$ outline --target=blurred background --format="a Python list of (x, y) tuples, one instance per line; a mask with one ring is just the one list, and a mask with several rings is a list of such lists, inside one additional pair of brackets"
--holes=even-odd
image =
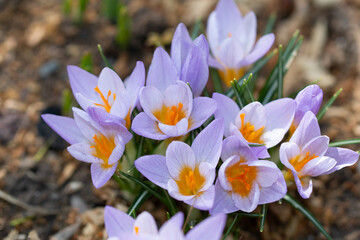
[[(73, 100), (66, 70), (66, 65), (78, 65), (98, 75), (104, 66), (96, 44), (101, 44), (104, 53), (122, 79), (129, 75), (138, 59), (142, 61), (148, 69), (154, 49), (158, 46), (169, 48), (174, 30), (179, 22), (184, 22), (190, 31), (196, 23), (203, 30), (208, 16), (216, 4), (216, 0), (106, 0), (102, 1), (90, 0), (0, 0), (0, 239), (106, 239), (103, 223), (103, 206), (107, 204), (126, 210), (130, 203), (125, 192), (120, 191), (115, 181), (111, 181), (105, 186), (97, 190), (91, 184), (89, 165), (71, 158), (66, 149), (67, 144), (57, 137), (40, 119), (41, 113), (70, 115)], [(304, 37), (303, 43), (284, 80), (285, 96), (308, 84), (317, 82), (325, 92), (324, 103), (341, 87), (343, 92), (321, 121), (322, 133), (327, 135), (334, 141), (360, 137), (360, 0), (240, 0), (236, 2), (243, 14), (253, 10), (258, 18), (258, 37), (263, 32), (267, 21), (271, 14), (277, 14), (274, 30), (276, 37), (275, 49), (279, 44), (286, 44), (297, 28)], [(288, 191), (310, 209), (335, 239), (360, 239), (360, 167), (353, 166), (330, 175), (314, 179), (314, 192), (309, 200), (300, 200), (295, 189)], [(278, 204), (270, 204), (264, 232), (259, 232), (259, 218), (243, 218), (237, 226), (240, 239), (324, 239), (320, 232), (300, 213), (286, 203)], [(166, 219), (166, 208), (151, 197), (140, 210), (149, 210), (160, 223)], [(265, 80), (268, 73), (276, 63), (276, 58), (267, 64), (258, 78), (260, 84)], [(348, 146), (354, 150), (359, 150), (359, 146)]]

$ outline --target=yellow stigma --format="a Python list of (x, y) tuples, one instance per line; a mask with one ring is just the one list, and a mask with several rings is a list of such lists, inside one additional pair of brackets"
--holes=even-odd
[(92, 143), (94, 144), (89, 147), (94, 149), (93, 156), (94, 156), (103, 160), (103, 163), (100, 165), (105, 169), (112, 167), (115, 164), (110, 164), (109, 165), (108, 160), (113, 151), (115, 147), (114, 137), (109, 137), (109, 138), (103, 135), (99, 134), (100, 135), (95, 134), (93, 137), (94, 142)]
[(251, 143), (258, 143), (260, 144), (265, 143), (259, 138), (261, 138), (264, 127), (262, 127), (256, 130), (255, 129), (254, 125), (251, 125), (249, 122), (245, 123), (245, 113), (241, 113), (243, 114), (240, 114), (241, 122), (241, 127), (239, 130), (247, 141)]
[(183, 108), (183, 104), (181, 102), (177, 104), (179, 105), (177, 106), (173, 105), (175, 106), (168, 107), (164, 105), (163, 105), (161, 110), (157, 110), (153, 112), (154, 116), (162, 123), (168, 125), (176, 125), (181, 119), (185, 118), (185, 114), (182, 108)]
[(236, 69), (228, 68), (224, 68), (226, 69), (222, 71), (220, 70), (218, 71), (220, 76), (220, 77), (227, 87), (230, 87), (231, 85), (231, 80), (232, 82), (235, 78), (237, 80), (244, 75), (245, 69), (243, 68)]
[(205, 182), (205, 178), (200, 174), (198, 167), (196, 167), (193, 171), (190, 167), (186, 166), (180, 171), (179, 178), (176, 182), (179, 188), (179, 192), (183, 195), (187, 195), (187, 196), (191, 195), (195, 195), (199, 193), (199, 191), (203, 186)]
[(318, 156), (314, 154), (310, 155), (310, 152), (307, 152), (305, 156), (298, 155), (290, 160), (289, 163), (294, 167), (296, 171), (299, 171), (311, 160), (318, 157)]
[(137, 236), (139, 232), (139, 227), (137, 226), (134, 227), (135, 233)]
[(243, 197), (248, 196), (251, 190), (251, 187), (253, 182), (256, 178), (257, 174), (257, 168), (246, 165), (241, 165), (242, 161), (239, 161), (239, 162), (229, 167), (225, 170), (225, 174), (227, 179), (230, 183), (232, 187), (232, 190)]
[[(100, 96), (103, 102), (103, 104), (98, 103), (94, 103), (94, 105), (102, 107), (109, 113), (111, 109), (111, 105), (113, 105), (109, 103), (109, 97), (111, 96), (111, 92), (109, 89), (108, 94), (106, 98), (105, 97), (98, 87), (97, 85), (95, 89), (94, 89)], [(116, 94), (114, 92), (113, 97), (112, 103), (114, 102), (116, 98)]]

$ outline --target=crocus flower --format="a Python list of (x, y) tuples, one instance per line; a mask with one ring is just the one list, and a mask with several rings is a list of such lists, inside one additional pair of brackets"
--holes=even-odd
[(271, 148), (281, 141), (288, 130), (293, 120), (296, 104), (293, 99), (285, 98), (270, 102), (263, 106), (260, 102), (253, 102), (247, 105), (241, 110), (233, 100), (222, 94), (214, 93), (213, 98), (218, 103), (218, 107), (214, 114), (216, 119), (220, 118), (224, 118), (225, 122), (225, 136), (238, 135), (246, 142), (254, 144), (265, 144), (266, 148)]
[(213, 57), (209, 57), (209, 65), (219, 70), (220, 75), (225, 84), (229, 87), (231, 80), (240, 78), (243, 75), (245, 67), (253, 63), (266, 54), (273, 44), (275, 37), (272, 33), (266, 35), (260, 38), (255, 45), (257, 22), (255, 14), (252, 11), (243, 17), (242, 16), (238, 8), (233, 0), (220, 0), (217, 5), (215, 10), (209, 16), (207, 26), (207, 35), (210, 47)]
[(293, 134), (302, 119), (306, 112), (310, 111), (314, 113), (316, 115), (318, 112), (320, 108), (322, 101), (323, 97), (323, 93), (321, 89), (318, 85), (313, 84), (305, 88), (298, 93), (295, 99), (297, 105), (293, 122), (290, 128), (290, 133)]
[(311, 177), (321, 176), (319, 175), (329, 174), (344, 167), (352, 165), (358, 161), (359, 154), (351, 150), (337, 147), (329, 147), (329, 139), (327, 136), (321, 135), (319, 126), (315, 115), (309, 110), (304, 116), (299, 125), (290, 139), (289, 142), (283, 143), (280, 148), (280, 160), (288, 170), (285, 176), (286, 180), (294, 180), (297, 186), (298, 191), (302, 198), (309, 198), (312, 192), (312, 182)]
[(200, 96), (205, 87), (208, 80), (209, 74), (208, 63), (209, 49), (208, 44), (203, 34), (202, 34), (193, 41), (190, 36), (184, 24), (180, 23), (177, 27), (172, 40), (171, 49), (171, 58), (177, 71), (177, 75), (180, 80), (186, 83), (189, 83), (195, 97)]
[(155, 184), (163, 188), (168, 190), (170, 195), (177, 200), (182, 201), (199, 209), (203, 210), (207, 210), (212, 207), (214, 199), (214, 188), (213, 184), (215, 177), (215, 169), (220, 156), (223, 134), (223, 120), (215, 120), (202, 131), (198, 135), (194, 140), (191, 147), (184, 143), (179, 141), (174, 141), (167, 147), (166, 156), (158, 155), (154, 155), (144, 156), (135, 161), (136, 168), (147, 178)]
[(76, 66), (68, 66), (68, 73), (71, 87), (74, 95), (80, 106), (86, 111), (90, 107), (97, 107), (102, 109), (108, 113), (118, 116), (121, 118), (125, 119), (127, 128), (129, 129), (131, 124), (131, 113), (138, 102), (138, 95), (140, 88), (144, 86), (145, 80), (145, 69), (142, 62), (138, 61), (135, 68), (130, 76), (123, 83), (120, 77), (112, 70), (106, 67), (102, 70), (98, 78), (94, 75)]
[(192, 229), (184, 236), (182, 229), (183, 217), (183, 213), (179, 212), (166, 222), (162, 226), (159, 230), (153, 217), (147, 212), (143, 212), (135, 219), (124, 213), (110, 206), (105, 206), (104, 217), (105, 226), (109, 239), (114, 240), (129, 240), (133, 239), (152, 240), (158, 239), (159, 240), (196, 240), (200, 239), (215, 240), (219, 240), (226, 223), (226, 215), (220, 214), (207, 218)]
[(238, 136), (230, 136), (224, 140), (221, 158), (224, 162), (221, 166), (218, 173), (218, 178), (215, 185), (215, 200), (213, 208), (209, 211), (212, 215), (220, 212), (225, 213), (235, 212), (239, 210), (247, 212), (251, 212), (260, 204), (264, 204), (277, 201), (284, 197), (287, 191), (285, 180), (281, 172), (274, 163), (266, 160), (259, 160), (249, 146)]
[(119, 160), (123, 154), (125, 148), (125, 144), (130, 141), (132, 135), (123, 124), (123, 120), (110, 115), (94, 107), (90, 107), (87, 113), (77, 108), (73, 108), (74, 115), (74, 119), (66, 117), (49, 114), (42, 115), (42, 117), (47, 124), (65, 140), (71, 145), (67, 149), (73, 157), (80, 161), (91, 163), (91, 175), (93, 184), (97, 189), (104, 185), (112, 176), (118, 166)]
[(182, 81), (178, 81), (177, 71), (168, 54), (161, 48), (156, 48), (153, 59), (149, 69), (147, 80), (147, 86), (142, 88), (139, 95), (140, 103), (144, 111), (140, 113), (133, 119), (132, 130), (139, 135), (149, 138), (159, 140), (175, 137), (182, 136), (190, 131), (199, 127), (213, 114), (216, 109), (216, 103), (213, 99), (205, 97), (197, 97), (193, 99), (193, 95), (189, 86)]

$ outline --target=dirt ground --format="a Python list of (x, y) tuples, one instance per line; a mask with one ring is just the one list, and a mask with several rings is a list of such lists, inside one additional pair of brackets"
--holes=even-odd
[[(90, 52), (95, 66), (94, 71), (97, 75), (103, 66), (97, 47), (99, 42), (119, 75), (123, 78), (131, 72), (137, 60), (142, 60), (148, 68), (157, 42), (161, 42), (168, 47), (175, 27), (181, 20), (191, 29), (197, 19), (206, 19), (217, 2), (213, 0), (130, 0), (126, 2), (132, 21), (132, 40), (128, 50), (120, 50), (115, 42), (116, 26), (106, 19), (101, 12), (100, 1), (90, 0), (82, 25), (75, 24), (71, 18), (63, 13), (61, 0), (35, 0), (31, 1), (17, 0), (0, 0), (0, 222), (0, 239), (106, 239), (103, 223), (103, 208), (106, 204), (125, 209), (130, 205), (128, 194), (118, 189), (116, 182), (111, 181), (103, 188), (96, 190), (91, 184), (89, 166), (70, 157), (66, 150), (66, 144), (60, 140), (52, 141), (55, 135), (41, 122), (39, 117), (42, 112), (60, 113), (63, 91), (70, 88), (65, 65), (79, 65), (81, 57)], [(274, 32), (276, 36), (276, 44), (286, 44), (295, 30), (299, 28), (304, 38), (303, 45), (285, 78), (285, 92), (289, 94), (305, 85), (315, 81), (323, 88), (326, 102), (338, 88), (343, 88), (343, 92), (321, 121), (322, 133), (327, 135), (334, 141), (360, 137), (360, 4), (359, 0), (244, 0), (238, 2), (242, 12), (254, 11), (258, 17), (258, 34), (260, 35), (271, 13), (278, 14)], [(311, 210), (334, 239), (360, 240), (360, 169), (359, 165), (314, 180), (314, 193), (309, 200), (300, 200), (294, 188), (289, 189), (289, 193)], [(237, 227), (241, 239), (325, 239), (314, 226), (299, 212), (284, 202), (270, 205), (264, 232), (259, 232), (259, 220), (254, 218), (242, 218)], [(159, 222), (165, 219), (165, 207), (151, 198), (141, 209), (151, 211)], [(269, 70), (276, 63), (272, 60), (264, 70)], [(354, 150), (359, 150), (359, 145), (348, 146)], [(259, 81), (265, 79), (266, 75), (259, 75)], [(48, 142), (53, 142), (47, 151)]]

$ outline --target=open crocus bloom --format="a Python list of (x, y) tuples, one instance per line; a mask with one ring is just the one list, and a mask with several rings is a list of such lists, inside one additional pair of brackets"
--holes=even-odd
[(290, 128), (290, 133), (293, 134), (302, 119), (306, 112), (310, 111), (314, 113), (316, 115), (318, 112), (320, 108), (322, 101), (323, 97), (323, 93), (321, 89), (318, 85), (314, 84), (305, 88), (298, 93), (295, 99), (297, 105), (295, 113), (294, 120)]
[(287, 190), (285, 181), (281, 172), (273, 162), (258, 159), (246, 142), (245, 142), (238, 136), (230, 136), (224, 140), (221, 158), (224, 162), (219, 169), (218, 178), (215, 185), (215, 200), (213, 208), (209, 211), (212, 215), (220, 212), (225, 213), (235, 212), (239, 210), (247, 212), (251, 212), (260, 204), (264, 204), (274, 202), (279, 200), (285, 195)]
[(131, 133), (124, 127), (122, 119), (113, 117), (94, 107), (88, 109), (88, 113), (85, 112), (77, 108), (73, 108), (74, 115), (74, 119), (66, 117), (47, 114), (42, 115), (42, 117), (47, 124), (65, 140), (72, 145), (66, 148), (73, 157), (80, 161), (91, 163), (91, 173), (92, 181), (95, 187), (99, 188), (105, 184), (113, 175), (123, 154), (125, 148), (125, 144), (130, 141), (132, 137)]
[(233, 100), (222, 94), (214, 93), (212, 98), (218, 103), (218, 107), (214, 114), (216, 119), (220, 118), (224, 118), (225, 122), (225, 136), (236, 135), (243, 139), (243, 141), (254, 144), (264, 144), (267, 148), (271, 148), (281, 141), (288, 130), (293, 120), (296, 104), (294, 100), (287, 98), (285, 98), (273, 101), (263, 106), (260, 102), (252, 102), (240, 110), (237, 104)]
[(179, 79), (184, 82), (189, 84), (192, 90), (195, 97), (200, 96), (205, 87), (208, 80), (209, 75), (208, 62), (209, 51), (208, 44), (205, 38), (202, 34), (193, 41), (190, 36), (184, 24), (180, 23), (177, 27), (173, 37), (171, 48), (171, 58), (177, 71)]
[(124, 213), (110, 206), (105, 206), (104, 217), (105, 226), (109, 239), (114, 240), (129, 240), (133, 239), (146, 240), (196, 240), (200, 239), (215, 240), (220, 240), (226, 221), (226, 215), (220, 214), (207, 218), (192, 229), (184, 236), (182, 229), (183, 217), (183, 213), (179, 212), (166, 222), (162, 226), (159, 231), (156, 225), (154, 218), (147, 212), (143, 212), (135, 219)]
[(233, 0), (220, 0), (217, 5), (215, 10), (209, 16), (207, 26), (207, 34), (210, 47), (213, 57), (209, 57), (209, 65), (219, 70), (220, 75), (222, 79), (227, 86), (230, 86), (230, 82), (235, 79), (239, 79), (244, 74), (244, 67), (253, 63), (266, 54), (273, 44), (275, 38), (274, 34), (268, 34), (260, 38), (255, 45), (257, 24), (256, 15), (252, 12), (248, 13), (246, 16), (242, 17), (241, 13)]
[(320, 135), (320, 130), (317, 119), (313, 113), (309, 110), (304, 116), (291, 138), (288, 142), (282, 144), (280, 148), (280, 160), (288, 170), (285, 176), (286, 180), (290, 180), (294, 179), (297, 186), (298, 191), (302, 198), (309, 198), (312, 192), (312, 181), (309, 177), (315, 177), (320, 175), (329, 174), (344, 167), (352, 165), (358, 161), (359, 154), (351, 150), (337, 147), (328, 147), (329, 143), (329, 138), (326, 136)]
[(123, 83), (119, 76), (114, 71), (109, 68), (105, 67), (100, 74), (98, 78), (94, 75), (76, 66), (68, 66), (68, 73), (72, 90), (75, 97), (81, 107), (86, 110), (90, 107), (97, 107), (111, 114), (118, 116), (126, 121), (126, 125), (129, 130), (131, 123), (130, 117), (131, 113), (138, 102), (138, 95), (140, 88), (144, 86), (145, 80), (145, 69), (142, 62), (138, 61), (135, 68), (130, 76)]
[(223, 120), (215, 120), (202, 131), (198, 135), (193, 142), (191, 147), (182, 142), (174, 141), (169, 145), (166, 152), (166, 156), (156, 155), (144, 156), (135, 161), (135, 166), (144, 176), (157, 185), (168, 190), (170, 195), (174, 198), (202, 210), (208, 210), (213, 206), (214, 194), (214, 188), (213, 184), (215, 177), (215, 169), (219, 159), (221, 151), (223, 132)]

